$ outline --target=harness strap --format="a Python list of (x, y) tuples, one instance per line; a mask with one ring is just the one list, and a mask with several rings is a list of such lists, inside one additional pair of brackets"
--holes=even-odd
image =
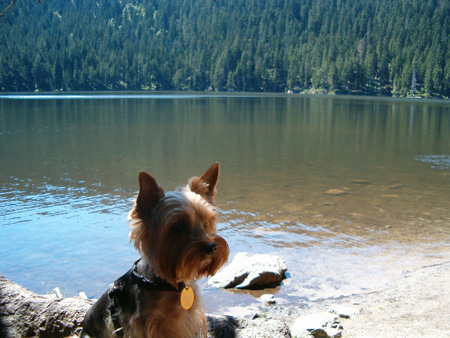
[(124, 336), (123, 328), (120, 323), (120, 317), (119, 313), (120, 305), (118, 299), (118, 294), (123, 291), (125, 283), (128, 287), (138, 283), (149, 289), (161, 291), (172, 291), (181, 292), (185, 288), (185, 284), (181, 281), (176, 288), (168, 282), (159, 282), (153, 281), (141, 275), (137, 271), (137, 265), (141, 259), (139, 259), (134, 263), (132, 268), (125, 274), (114, 282), (113, 288), (109, 293), (109, 310), (112, 322), (114, 326), (114, 330), (113, 334), (115, 334), (117, 338), (123, 338)]
[(176, 288), (171, 284), (167, 282), (161, 281), (163, 282), (159, 282), (153, 281), (141, 275), (137, 272), (137, 265), (140, 261), (142, 259), (138, 259), (133, 265), (132, 269), (130, 270), (132, 274), (133, 277), (137, 278), (137, 280), (148, 288), (150, 289), (162, 291), (176, 291), (178, 292), (185, 288), (185, 284), (182, 282), (178, 283), (178, 288)]
[(123, 338), (124, 335), (123, 328), (120, 323), (119, 309), (116, 296), (117, 296), (117, 292), (119, 289), (116, 284), (117, 280), (114, 284), (113, 290), (109, 293), (110, 303), (109, 309), (111, 318), (114, 327), (114, 331), (113, 334), (116, 334), (117, 338)]

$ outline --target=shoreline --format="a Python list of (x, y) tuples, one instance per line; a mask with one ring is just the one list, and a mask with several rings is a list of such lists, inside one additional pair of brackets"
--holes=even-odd
[(47, 98), (56, 99), (64, 99), (68, 98), (72, 99), (101, 98), (147, 98), (176, 97), (180, 98), (185, 97), (207, 98), (210, 97), (257, 97), (261, 98), (288, 97), (325, 97), (341, 99), (349, 98), (356, 99), (371, 99), (394, 100), (400, 100), (420, 103), (425, 102), (448, 103), (450, 98), (442, 96), (412, 95), (401, 96), (397, 95), (377, 95), (374, 93), (338, 93), (319, 88), (296, 92), (292, 91), (268, 92), (255, 92), (201, 91), (165, 90), (75, 90), (53, 91), (34, 91), (0, 92), (0, 99), (43, 99)]
[[(448, 257), (438, 263), (424, 266), (404, 272), (400, 277), (390, 281), (384, 287), (366, 292), (332, 299), (323, 299), (308, 305), (302, 304), (278, 305), (267, 306), (261, 311), (247, 318), (238, 314), (231, 316), (215, 313), (207, 314), (210, 327), (208, 337), (220, 336), (221, 325), (225, 324), (226, 330), (234, 329), (235, 337), (245, 338), (256, 337), (254, 332), (265, 333), (264, 337), (294, 337), (293, 325), (299, 319), (310, 318), (315, 315), (331, 314), (338, 307), (350, 309), (350, 314), (337, 312), (332, 320), (333, 330), (327, 326), (328, 337), (358, 338), (379, 337), (450, 337), (450, 290), (448, 286), (450, 281), (450, 261)], [(11, 318), (17, 327), (20, 325), (16, 322), (24, 319), (8, 311), (8, 307), (21, 307), (17, 303), (12, 301), (8, 295), (8, 288), (13, 290), (14, 295), (20, 294), (25, 295), (25, 303), (29, 305), (35, 299), (39, 304), (48, 303), (60, 306), (66, 302), (65, 308), (57, 310), (71, 326), (71, 332), (75, 333), (80, 329), (82, 317), (92, 301), (78, 297), (64, 298), (56, 294), (38, 295), (2, 277), (0, 285), (0, 315), (3, 330), (7, 329)], [(71, 322), (70, 311), (76, 312), (77, 320)], [(306, 335), (300, 337), (314, 337), (306, 331)], [(35, 316), (42, 316), (37, 308)], [(4, 337), (15, 337), (13, 333)], [(319, 325), (318, 331), (325, 332)]]
[(352, 315), (348, 318), (339, 318), (342, 328), (341, 337), (346, 338), (379, 337), (450, 337), (450, 294), (450, 259), (436, 264), (426, 265), (416, 269), (404, 272), (402, 276), (391, 281), (384, 287), (363, 293), (355, 294), (334, 299), (324, 299), (304, 307), (299, 307), (295, 305), (283, 306), (274, 306), (267, 311), (267, 316), (282, 320), (291, 327), (298, 316), (302, 316), (326, 312), (330, 312), (331, 307), (338, 305), (359, 310), (359, 313)]

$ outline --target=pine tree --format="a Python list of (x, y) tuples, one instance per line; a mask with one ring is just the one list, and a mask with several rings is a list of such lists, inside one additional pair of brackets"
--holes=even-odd
[(417, 77), (416, 66), (414, 62), (413, 69), (413, 73), (411, 81), (411, 90), (414, 96), (415, 94), (416, 96), (417, 84)]

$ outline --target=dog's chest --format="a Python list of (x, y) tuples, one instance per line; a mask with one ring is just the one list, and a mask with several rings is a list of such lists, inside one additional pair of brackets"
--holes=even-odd
[[(133, 320), (135, 328), (139, 328), (136, 336), (149, 337), (195, 337), (205, 327), (205, 317), (201, 303), (200, 297), (195, 297), (192, 306), (187, 310), (182, 307), (180, 297), (182, 293), (174, 291), (161, 291), (145, 290), (138, 301), (137, 313)], [(195, 286), (194, 295), (198, 292)]]

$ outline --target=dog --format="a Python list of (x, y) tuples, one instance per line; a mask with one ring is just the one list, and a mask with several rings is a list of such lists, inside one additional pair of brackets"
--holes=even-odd
[(229, 255), (229, 246), (225, 239), (216, 234), (218, 215), (215, 205), (216, 186), (219, 176), (219, 163), (215, 163), (200, 177), (192, 177), (184, 187), (165, 193), (150, 174), (142, 171), (139, 176), (139, 192), (135, 205), (129, 213), (130, 225), (130, 240), (141, 256), (128, 272), (114, 282), (90, 308), (85, 316), (80, 337), (153, 337), (207, 337), (206, 318), (195, 281), (202, 277), (212, 276), (227, 262)]

